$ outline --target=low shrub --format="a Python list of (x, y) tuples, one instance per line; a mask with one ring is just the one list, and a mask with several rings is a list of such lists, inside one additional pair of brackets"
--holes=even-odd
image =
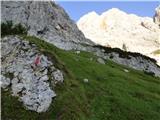
[(27, 32), (26, 28), (19, 23), (20, 24), (16, 24), (14, 25), (12, 21), (7, 21), (2, 23), (1, 24), (1, 36), (10, 35), (26, 35), (27, 33)]

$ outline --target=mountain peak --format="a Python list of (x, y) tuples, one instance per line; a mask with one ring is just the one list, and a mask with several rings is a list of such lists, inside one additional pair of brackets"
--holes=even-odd
[(103, 15), (114, 14), (118, 15), (116, 14), (122, 14), (120, 15), (125, 14), (126, 14), (126, 13), (118, 8), (112, 8), (108, 10), (105, 12), (101, 14)]
[(121, 10), (117, 8), (113, 8), (103, 13), (99, 16), (94, 17), (94, 16), (91, 17), (87, 14), (79, 20), (77, 24), (79, 28), (84, 34), (86, 37), (90, 39), (97, 44), (99, 44), (105, 46), (110, 46), (114, 48), (118, 48), (122, 49), (122, 46), (125, 44), (127, 46), (127, 50), (131, 52), (137, 52), (155, 59), (160, 62), (157, 55), (153, 56), (151, 53), (154, 51), (158, 50), (160, 47), (160, 30), (158, 26), (159, 24), (160, 26), (160, 15), (159, 6), (156, 10), (155, 23), (154, 23), (152, 18), (146, 17), (141, 17), (134, 14), (128, 14)]

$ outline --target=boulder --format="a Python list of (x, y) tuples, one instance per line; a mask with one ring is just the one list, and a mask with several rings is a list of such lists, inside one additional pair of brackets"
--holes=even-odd
[[(52, 100), (56, 95), (52, 88), (50, 88), (49, 78), (48, 74), (53, 74), (55, 78), (50, 80), (57, 82), (55, 81), (63, 81), (63, 75), (61, 71), (54, 67), (52, 61), (49, 61), (47, 56), (46, 56), (38, 51), (38, 48), (34, 45), (33, 47), (28, 41), (22, 40), (18, 37), (11, 36), (2, 38), (2, 51), (3, 51), (2, 57), (4, 58), (2, 61), (2, 71), (1, 84), (2, 88), (7, 88), (10, 84), (11, 86), (11, 91), (13, 96), (17, 96), (27, 109), (32, 110), (38, 112), (46, 112), (49, 107), (52, 101)], [(36, 66), (33, 67), (35, 58), (38, 56), (36, 55), (40, 55), (40, 65)], [(10, 76), (5, 76), (9, 73), (13, 75), (9, 77), (13, 77), (11, 81), (8, 77)], [(48, 71), (48, 69), (52, 69), (55, 71)], [(4, 52), (5, 51), (10, 51), (8, 52)]]

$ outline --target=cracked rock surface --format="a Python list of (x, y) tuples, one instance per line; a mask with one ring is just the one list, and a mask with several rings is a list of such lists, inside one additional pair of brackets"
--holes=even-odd
[(26, 27), (29, 35), (37, 36), (38, 37), (43, 39), (48, 42), (53, 44), (58, 47), (62, 49), (68, 50), (75, 49), (85, 50), (84, 44), (85, 45), (91, 45), (94, 43), (87, 39), (86, 39), (82, 33), (78, 28), (74, 22), (73, 22), (62, 8), (53, 1), (6, 1), (2, 1), (1, 4), (2, 9), (1, 10), (1, 21), (3, 22), (12, 20), (14, 24), (20, 23)]
[[(1, 83), (1, 87), (4, 89), (11, 88), (11, 91), (13, 96), (17, 96), (19, 97), (19, 101), (23, 102), (24, 105), (27, 109), (32, 110), (38, 112), (45, 112), (49, 107), (52, 101), (52, 100), (56, 95), (56, 94), (53, 89), (55, 89), (50, 87), (50, 82), (48, 81), (59, 81), (63, 82), (63, 75), (61, 71), (54, 67), (54, 65), (52, 61), (48, 60), (48, 57), (39, 52), (35, 44), (32, 44), (17, 37), (10, 36), (8, 37), (2, 38), (2, 68)], [(37, 56), (40, 56), (40, 64), (36, 66), (34, 66), (34, 62)], [(51, 79), (50, 80), (49, 75), (51, 75)], [(52, 71), (49, 70), (51, 69)]]

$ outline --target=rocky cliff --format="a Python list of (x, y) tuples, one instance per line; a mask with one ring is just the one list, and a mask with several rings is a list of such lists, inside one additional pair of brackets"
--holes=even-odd
[(28, 35), (33, 35), (46, 40), (47, 42), (52, 43), (58, 47), (67, 50), (73, 49), (77, 49), (81, 50), (85, 49), (84, 45), (93, 44), (91, 41), (86, 39), (82, 33), (78, 29), (74, 22), (73, 22), (62, 8), (52, 1), (43, 2), (43, 1), (39, 2), (33, 1), (2, 1), (1, 4), (1, 22), (9, 21), (12, 20), (14, 24), (20, 23), (24, 25), (27, 29), (28, 31)]
[(160, 15), (159, 12), (159, 8), (156, 9), (156, 14), (154, 18), (155, 22), (155, 24), (152, 18), (146, 17), (140, 17), (136, 15), (132, 14), (128, 14), (116, 8), (114, 8), (105, 12), (100, 15), (94, 12), (91, 12), (81, 17), (77, 24), (80, 30), (82, 30), (86, 37), (90, 39), (97, 44), (104, 46), (115, 48), (119, 48), (125, 51), (136, 52), (138, 52), (142, 54), (150, 57), (156, 59), (159, 65), (160, 65), (160, 54), (155, 52), (160, 50), (160, 38), (159, 19)]

